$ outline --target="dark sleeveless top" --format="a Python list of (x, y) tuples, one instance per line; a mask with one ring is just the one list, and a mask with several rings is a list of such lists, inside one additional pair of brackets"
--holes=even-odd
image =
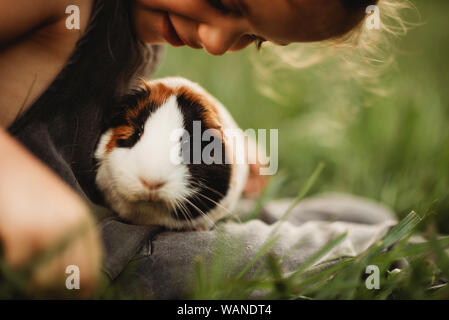
[(161, 51), (158, 46), (147, 46), (136, 38), (132, 24), (131, 1), (115, 0), (95, 0), (90, 21), (86, 30), (64, 68), (48, 88), (7, 130), (55, 172), (91, 205), (98, 204), (101, 199), (95, 185), (95, 163), (93, 156), (96, 144), (102, 132), (103, 118), (123, 94), (127, 92), (138, 76), (149, 76)]

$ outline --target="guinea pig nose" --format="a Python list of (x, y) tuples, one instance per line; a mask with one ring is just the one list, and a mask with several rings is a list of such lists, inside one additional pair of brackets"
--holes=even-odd
[(144, 179), (140, 178), (139, 179), (140, 181), (144, 187), (150, 190), (155, 191), (161, 188), (165, 185), (165, 182), (159, 182), (161, 181), (153, 182), (155, 181), (150, 182)]

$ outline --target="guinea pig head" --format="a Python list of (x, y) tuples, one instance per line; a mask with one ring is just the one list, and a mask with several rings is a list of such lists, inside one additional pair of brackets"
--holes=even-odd
[[(220, 203), (226, 197), (230, 184), (232, 167), (226, 160), (228, 155), (222, 130), (221, 120), (214, 103), (201, 88), (184, 79), (171, 78), (164, 81), (142, 82), (140, 87), (125, 97), (109, 123), (105, 132), (100, 138), (95, 155), (98, 162), (97, 185), (104, 195), (107, 203), (123, 218), (137, 224), (158, 224), (173, 228), (183, 228), (212, 223), (209, 215), (220, 207)], [(204, 152), (212, 139), (219, 144), (222, 151), (217, 158), (214, 152)], [(209, 139), (203, 139), (205, 132), (210, 132)]]

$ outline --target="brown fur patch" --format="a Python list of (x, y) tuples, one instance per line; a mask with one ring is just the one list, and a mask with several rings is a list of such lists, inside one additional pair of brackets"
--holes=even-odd
[(120, 126), (114, 129), (110, 139), (106, 146), (106, 152), (108, 153), (112, 151), (116, 146), (117, 141), (121, 139), (125, 139), (130, 137), (134, 132), (133, 128), (129, 126)]
[[(204, 114), (204, 122), (208, 128), (215, 129), (220, 132), (222, 141), (224, 139), (221, 121), (219, 114), (214, 104), (206, 96), (197, 93), (188, 87), (182, 86), (175, 89), (169, 87), (163, 83), (150, 84), (144, 80), (140, 80), (141, 86), (149, 91), (150, 95), (148, 99), (143, 99), (138, 102), (137, 106), (127, 109), (125, 113), (125, 118), (128, 123), (132, 123), (132, 119), (136, 119), (146, 106), (151, 103), (156, 107), (160, 107), (167, 101), (170, 96), (183, 94), (188, 99), (204, 106), (206, 110)], [(129, 138), (134, 132), (134, 127), (123, 125), (114, 129), (110, 139), (106, 146), (106, 152), (109, 153), (115, 148), (118, 140)]]
[(145, 104), (149, 102), (150, 101), (152, 102), (159, 107), (165, 103), (171, 95), (175, 94), (175, 91), (173, 89), (162, 83), (157, 83), (153, 85), (151, 85), (143, 80), (143, 86), (148, 89), (151, 93), (150, 97), (148, 101), (145, 101)]
[[(151, 85), (142, 79), (140, 81), (141, 86), (150, 92), (150, 96), (148, 99), (144, 99), (140, 100), (136, 106), (132, 108), (128, 108), (125, 113), (125, 118), (129, 124), (132, 122), (132, 119), (136, 119), (142, 111), (147, 105), (151, 103), (157, 107), (161, 107), (169, 97), (174, 94), (174, 90), (162, 83)], [(106, 152), (108, 153), (112, 151), (116, 146), (117, 141), (121, 139), (125, 139), (129, 137), (134, 133), (134, 129), (130, 126), (123, 125), (113, 129), (113, 134), (112, 132), (111, 138), (106, 146)]]

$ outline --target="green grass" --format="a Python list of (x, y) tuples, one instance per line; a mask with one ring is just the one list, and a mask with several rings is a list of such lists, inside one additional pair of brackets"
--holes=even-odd
[[(240, 275), (234, 278), (222, 274), (218, 276), (212, 276), (208, 273), (209, 267), (199, 259), (195, 266), (196, 283), (193, 289), (193, 295), (188, 298), (197, 299), (247, 299), (254, 290), (263, 290), (267, 299), (445, 299), (449, 298), (449, 289), (448, 285), (431, 286), (441, 279), (445, 279), (445, 270), (448, 257), (443, 251), (436, 249), (449, 246), (449, 237), (418, 244), (405, 244), (408, 237), (422, 219), (413, 211), (399, 224), (387, 234), (383, 240), (378, 242), (356, 257), (345, 257), (329, 262), (324, 265), (314, 265), (317, 261), (333, 249), (345, 239), (346, 233), (337, 237), (308, 259), (303, 265), (290, 275), (283, 275), (280, 260), (264, 248), (269, 253), (263, 255), (264, 264), (266, 271), (250, 278), (245, 278)], [(380, 290), (368, 290), (363, 277), (367, 265), (375, 265), (379, 267), (380, 281)], [(408, 266), (399, 272), (392, 272), (391, 268), (394, 262), (406, 258), (409, 262)], [(385, 251), (392, 243), (396, 244), (392, 250)]]

